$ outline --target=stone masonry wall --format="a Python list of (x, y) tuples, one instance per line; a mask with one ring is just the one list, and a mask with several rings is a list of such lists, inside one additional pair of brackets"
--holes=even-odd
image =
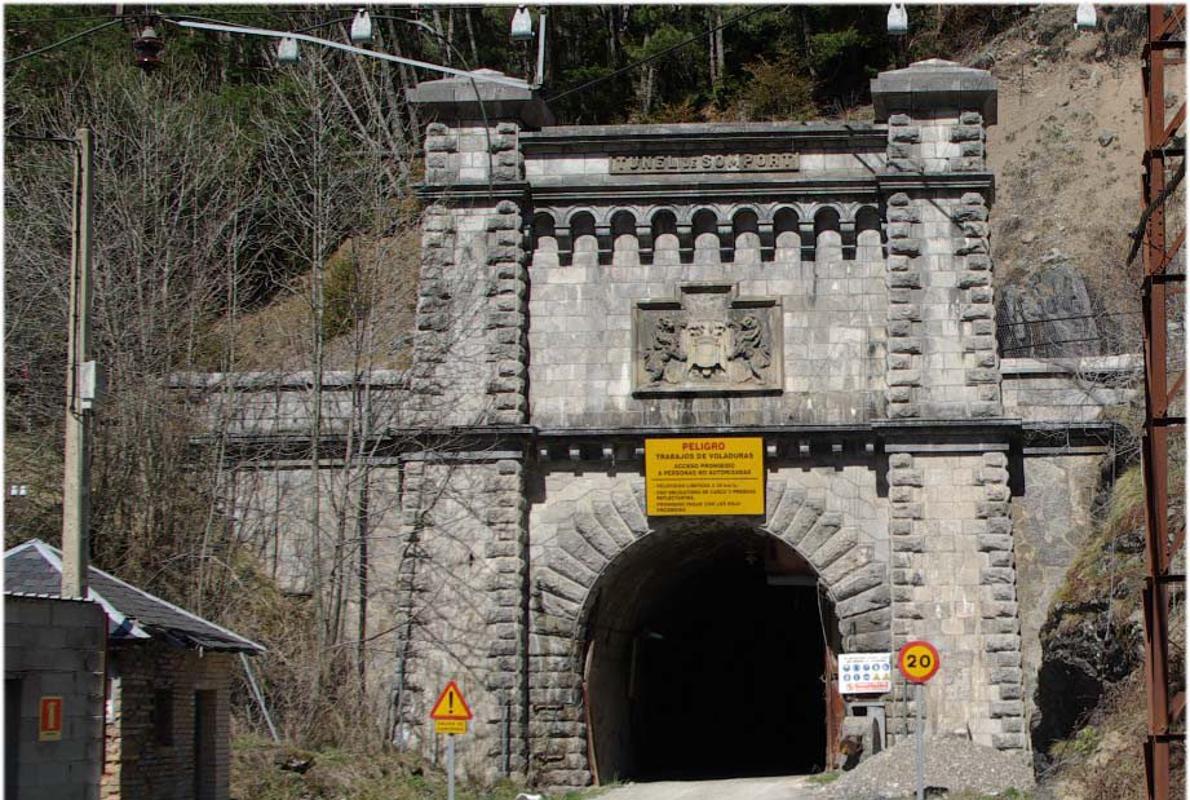
[[(19, 766), (15, 782), (21, 800), (58, 800), (66, 797), (87, 800), (98, 799), (103, 740), (103, 679), (108, 619), (98, 605), (87, 602), (7, 595), (4, 599), (4, 657), (5, 679), (19, 679), (19, 695), (6, 695), (5, 703), (19, 703), (19, 724), (17, 740), (4, 742), (9, 754), (14, 753)], [(40, 697), (57, 696), (62, 698), (62, 733), (60, 741), (38, 741)]]
[(404, 556), (395, 577), (393, 614), (398, 623), (395, 738), (433, 757), (441, 744), (428, 719), (429, 709), (449, 679), (456, 680), (475, 716), (470, 733), (456, 743), (461, 773), (486, 782), (505, 775), (525, 775), (524, 704), (525, 627), (523, 605), (526, 563), (522, 461), (518, 454), (473, 454), (460, 460), (440, 459), (430, 455), (407, 462), (400, 541)]
[(922, 320), (923, 275), (922, 245), (919, 233), (914, 227), (922, 222), (919, 203), (912, 201), (906, 193), (898, 192), (887, 198), (886, 227), (888, 242), (887, 275), (888, 304), (886, 308), (888, 351), (885, 377), (888, 418), (899, 419), (919, 416), (924, 368), (924, 328)]
[[(881, 247), (858, 247), (856, 260), (837, 258), (818, 260), (759, 261), (686, 263), (655, 258), (653, 264), (641, 264), (634, 249), (608, 266), (582, 260), (562, 266), (539, 243), (531, 264), (530, 399), (534, 421), (541, 426), (594, 427), (652, 425), (691, 422), (705, 424), (766, 424), (788, 422), (858, 422), (883, 416), (883, 366), (886, 292)], [(682, 401), (633, 396), (632, 374), (636, 353), (633, 337), (633, 313), (636, 301), (674, 297), (680, 284), (693, 282), (735, 283), (741, 296), (774, 297), (781, 302), (784, 342), (784, 393), (779, 397), (692, 398)]]
[[(180, 649), (153, 642), (118, 647), (112, 654), (110, 668), (110, 713), (106, 727), (105, 762), (102, 783), (102, 798), (109, 800), (228, 800), (230, 776), (230, 688), (233, 670), (238, 668), (237, 655)], [(195, 692), (214, 692), (213, 748), (205, 772), (208, 778), (195, 784)], [(157, 692), (167, 692), (169, 726), (164, 740), (158, 737), (159, 722), (154, 716), (163, 711), (154, 700)]]
[[(523, 424), (527, 409), (526, 384), (526, 322), (527, 278), (520, 208), (514, 201), (489, 198), (457, 204), (434, 203), (425, 210), (422, 225), (422, 268), (419, 282), (412, 387), (420, 401), (414, 420), (428, 425)], [(453, 127), (433, 122), (426, 128), (427, 184), (446, 186), (494, 186), (523, 178), (523, 158), (517, 147), (518, 125), (502, 120), (487, 132), (466, 123)]]
[(1000, 377), (994, 326), (994, 310), (987, 236), (987, 207), (979, 192), (964, 192), (958, 200), (940, 193), (921, 195), (898, 192), (888, 197), (888, 358), (887, 387), (889, 418), (972, 418), (996, 416), (1000, 413)]
[(924, 268), (922, 308), (925, 357), (920, 415), (926, 418), (971, 418), (997, 416), (1000, 410), (999, 375), (994, 333), (994, 309), (987, 238), (987, 223), (973, 218), (987, 215), (982, 194), (968, 191), (959, 200), (935, 195), (919, 199)]
[[(1025, 749), (1022, 672), (1006, 454), (992, 451), (979, 456), (890, 454), (889, 493), (893, 555), (893, 628), (896, 648), (914, 637), (929, 640), (939, 649), (942, 667), (939, 677), (926, 686), (927, 722), (931, 733), (961, 733), (982, 744), (1003, 749)], [(893, 705), (891, 730), (898, 735), (911, 731), (912, 701)]]
[(888, 117), (888, 165), (891, 170), (903, 172), (978, 172), (985, 168), (985, 149), (986, 133), (983, 116), (979, 111), (969, 110), (959, 112), (953, 109), (940, 108), (893, 114)]
[[(545, 475), (544, 503), (535, 504), (530, 515), (531, 550), (530, 711), (533, 778), (542, 785), (583, 785), (591, 779), (587, 759), (587, 731), (582, 702), (581, 631), (593, 598), (599, 590), (617, 597), (630, 589), (602, 579), (634, 558), (638, 568), (647, 568), (651, 543), (665, 536), (666, 523), (645, 517), (643, 479), (632, 469), (614, 475), (554, 470)], [(887, 649), (890, 644), (887, 520), (884, 503), (876, 496), (875, 473), (862, 467), (773, 470), (768, 479), (766, 519), (760, 529), (789, 544), (810, 563), (830, 589), (839, 623), (839, 633), (846, 651)], [(706, 536), (730, 533), (717, 529)]]

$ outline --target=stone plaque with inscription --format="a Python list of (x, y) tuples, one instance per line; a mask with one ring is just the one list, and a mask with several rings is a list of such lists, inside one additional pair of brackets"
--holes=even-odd
[(781, 391), (782, 385), (782, 325), (779, 301), (775, 298), (738, 297), (735, 284), (687, 284), (680, 287), (676, 298), (637, 301), (633, 319), (635, 352), (634, 390), (637, 395), (680, 393), (748, 393)]
[(797, 153), (785, 152), (770, 152), (766, 153), (730, 153), (683, 155), (611, 155), (609, 162), (609, 174), (646, 174), (669, 173), (797, 171), (799, 167), (799, 157)]

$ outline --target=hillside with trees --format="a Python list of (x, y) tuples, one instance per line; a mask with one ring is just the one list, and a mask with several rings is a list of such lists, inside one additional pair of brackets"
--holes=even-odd
[[(57, 544), (61, 530), (63, 378), (66, 372), (67, 274), (70, 257), (71, 179), (69, 152), (46, 137), (68, 137), (84, 125), (95, 131), (95, 348), (110, 387), (94, 432), (92, 555), (97, 565), (269, 646), (258, 667), (283, 735), (301, 747), (375, 748), (385, 733), (366, 723), (362, 638), (346, 623), (344, 587), (355, 564), (344, 559), (307, 594), (286, 594), (223, 512), (234, 487), (224, 459), (228, 430), (212, 424), (207, 406), (172, 388), (171, 377), (182, 373), (309, 372), (315, 382), (330, 370), (361, 377), (408, 365), (415, 292), (424, 124), (403, 93), (433, 74), (304, 45), (298, 65), (280, 65), (268, 40), (184, 29), (167, 20), (191, 17), (280, 30), (316, 28), (314, 34), (345, 41), (352, 8), (318, 6), (156, 6), (163, 63), (148, 73), (134, 66), (130, 44), (147, 20), (127, 5), (124, 20), (78, 40), (52, 46), (112, 20), (112, 6), (5, 6), (5, 462), (9, 482), (28, 485), (28, 496), (5, 505), (5, 547), (36, 537)], [(1139, 335), (1123, 315), (1137, 309), (1130, 278), (1091, 256), (1107, 247), (1125, 251), (1139, 188), (1138, 131), (1115, 130), (1114, 150), (1094, 143), (1099, 118), (1067, 119), (1061, 80), (1099, 81), (1134, 90), (1143, 14), (1125, 7), (1103, 10), (1094, 45), (1070, 57), (1069, 16), (1025, 5), (910, 6), (909, 36), (892, 40), (885, 31), (885, 6), (738, 6), (583, 5), (551, 7), (544, 95), (561, 124), (872, 119), (868, 83), (880, 71), (939, 56), (992, 70), (1002, 80), (1000, 121), (989, 148), (1003, 185), (993, 224), (1004, 275), (1023, 285), (1040, 269), (1039, 250), (1025, 236), (1044, 193), (1094, 205), (1068, 216), (1069, 257), (1094, 292), (1118, 353), (1134, 347)], [(513, 6), (377, 6), (374, 49), (464, 69), (488, 67), (516, 76), (529, 76), (536, 53), (507, 37)], [(332, 547), (344, 541), (356, 498), (327, 491), (320, 523)], [(306, 790), (292, 773), (276, 786), (251, 783), (272, 755), (245, 745), (244, 794)], [(376, 787), (421, 778), (421, 764), (377, 763)], [(237, 728), (249, 745), (264, 730), (244, 688)], [(1109, 191), (1096, 194), (1086, 161), (1113, 163)], [(316, 797), (334, 797), (346, 785), (328, 777)], [(1113, 516), (1132, 514), (1107, 488)], [(1113, 522), (1102, 535), (1135, 532)]]

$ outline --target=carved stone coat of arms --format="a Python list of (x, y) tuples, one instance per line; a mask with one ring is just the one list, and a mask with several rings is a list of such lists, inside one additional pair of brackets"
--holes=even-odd
[(688, 284), (680, 287), (677, 298), (638, 301), (634, 315), (634, 337), (636, 353), (635, 390), (637, 394), (674, 393), (738, 393), (779, 391), (782, 385), (781, 320), (779, 301), (771, 298), (738, 297), (734, 285), (712, 284)]

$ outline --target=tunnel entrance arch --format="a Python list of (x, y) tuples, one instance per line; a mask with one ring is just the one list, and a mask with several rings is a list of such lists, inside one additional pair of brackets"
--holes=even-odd
[(601, 781), (735, 777), (818, 772), (828, 768), (836, 747), (842, 709), (832, 688), (834, 654), (842, 646), (833, 604), (812, 565), (790, 545), (762, 530), (699, 519), (664, 525), (619, 555), (596, 583), (582, 623), (583, 692), (591, 769)]
[[(760, 617), (759, 629), (789, 616), (802, 624), (798, 638), (818, 642), (797, 658), (798, 669), (817, 669), (823, 695), (812, 715), (824, 729), (821, 751), (807, 736), (796, 750), (801, 762), (722, 763), (714, 770), (724, 774), (794, 773), (830, 763), (826, 748), (837, 740), (843, 708), (826, 706), (826, 662), (837, 652), (880, 651), (891, 647), (891, 601), (887, 553), (868, 526), (846, 518), (848, 487), (836, 473), (795, 472), (768, 475), (764, 518), (652, 518), (645, 514), (643, 477), (575, 481), (542, 508), (531, 553), (530, 706), (531, 757), (540, 768), (578, 783), (667, 774), (696, 777), (701, 766), (688, 757), (683, 762), (635, 748), (642, 736), (655, 736), (657, 727), (701, 730), (709, 740), (736, 741), (755, 729), (725, 716), (718, 725), (632, 708), (638, 680), (662, 682), (684, 662), (657, 646), (670, 630), (669, 644), (707, 634), (707, 627), (690, 622), (690, 610), (701, 603), (721, 645), (716, 651), (733, 652), (721, 644), (739, 635), (740, 621)], [(729, 699), (731, 690), (714, 679), (697, 685), (687, 675), (686, 694)], [(627, 671), (635, 638), (637, 673)], [(774, 660), (753, 650), (751, 661)], [(796, 591), (812, 585), (819, 595)], [(786, 657), (784, 672), (795, 671)], [(697, 743), (677, 753), (697, 751)], [(816, 598), (808, 614), (808, 595)], [(719, 666), (719, 677), (732, 672)]]

